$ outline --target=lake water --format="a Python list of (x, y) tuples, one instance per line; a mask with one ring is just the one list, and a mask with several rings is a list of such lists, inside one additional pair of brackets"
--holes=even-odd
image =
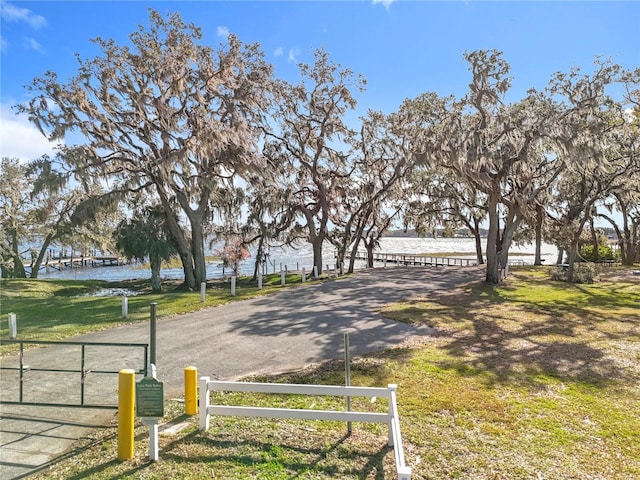
[[(381, 247), (378, 251), (382, 253), (428, 254), (435, 256), (444, 256), (453, 252), (458, 253), (457, 257), (475, 259), (475, 244), (472, 238), (422, 238), (386, 237), (381, 240)], [(111, 281), (144, 278), (150, 278), (150, 269), (135, 265), (77, 268), (47, 273), (41, 272), (39, 278), (53, 278), (111, 280)], [(291, 270), (304, 268), (310, 274), (313, 257), (311, 247), (307, 244), (302, 244), (297, 248), (272, 248), (268, 260), (268, 273), (279, 272), (282, 267)], [(509, 257), (513, 260), (521, 260), (526, 264), (533, 264), (535, 250), (533, 244), (524, 246), (512, 246)], [(554, 245), (542, 244), (542, 256), (546, 264), (554, 264), (558, 251)], [(163, 268), (160, 275), (166, 279), (183, 279), (183, 272), (182, 268)], [(223, 274), (221, 266), (216, 262), (207, 264), (207, 278), (220, 278)], [(252, 256), (240, 266), (240, 275), (252, 275), (254, 267), (254, 257)], [(323, 263), (332, 263), (336, 250), (331, 246), (326, 246), (323, 252)], [(356, 269), (365, 267), (364, 262), (360, 261), (356, 263)], [(380, 262), (376, 266), (383, 266)], [(231, 273), (227, 268), (226, 273)]]

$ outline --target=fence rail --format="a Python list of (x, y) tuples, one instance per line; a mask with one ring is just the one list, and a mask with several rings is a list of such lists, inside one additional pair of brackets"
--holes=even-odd
[[(387, 423), (389, 428), (388, 444), (394, 448), (396, 470), (398, 480), (411, 480), (411, 468), (406, 466), (400, 428), (396, 397), (397, 385), (391, 383), (387, 388), (371, 387), (319, 385), (260, 383), (246, 382), (211, 381), (209, 377), (201, 377), (199, 381), (200, 398), (199, 405), (199, 424), (200, 430), (208, 430), (210, 415), (244, 416), (268, 418), (290, 418), (311, 420), (356, 421), (374, 423)], [(326, 396), (342, 396), (348, 398), (352, 396), (373, 397), (383, 397), (388, 399), (388, 413), (381, 413), (345, 411), (277, 408), (235, 406), (210, 404), (210, 391), (225, 391)]]
[[(411, 266), (472, 266), (477, 265), (477, 259), (464, 258), (460, 257), (440, 257), (432, 255), (425, 255), (409, 253), (391, 253), (373, 252), (373, 262), (382, 262), (386, 266), (387, 263), (399, 265)], [(367, 251), (358, 251), (355, 258), (358, 260), (368, 260), (369, 257)]]

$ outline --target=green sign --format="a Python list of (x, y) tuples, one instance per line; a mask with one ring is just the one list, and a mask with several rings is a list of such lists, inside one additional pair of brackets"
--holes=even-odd
[(157, 380), (151, 377), (146, 377), (136, 383), (135, 395), (136, 403), (136, 416), (141, 417), (164, 417), (164, 407), (163, 384)]

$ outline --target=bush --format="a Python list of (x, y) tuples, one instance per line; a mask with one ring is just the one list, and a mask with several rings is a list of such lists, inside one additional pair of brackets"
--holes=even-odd
[(613, 251), (612, 247), (606, 246), (599, 246), (597, 252), (597, 257), (593, 245), (584, 245), (580, 251), (580, 255), (585, 261), (590, 262), (615, 261), (619, 261), (619, 254)]
[[(575, 263), (574, 268), (573, 283), (580, 284), (588, 284), (593, 283), (598, 271), (597, 266), (593, 263)], [(550, 275), (551, 279), (555, 281), (561, 281), (568, 282), (568, 270), (563, 270), (559, 268), (551, 268)]]

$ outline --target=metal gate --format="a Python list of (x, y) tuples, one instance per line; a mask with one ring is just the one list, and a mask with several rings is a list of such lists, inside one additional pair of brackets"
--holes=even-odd
[[(0, 370), (18, 372), (18, 400), (5, 400), (9, 390), (4, 385), (0, 404), (17, 405), (27, 405), (113, 409), (118, 409), (117, 400), (114, 404), (87, 401), (86, 385), (90, 375), (111, 375), (116, 374), (123, 368), (131, 368), (131, 365), (114, 368), (118, 361), (128, 360), (124, 357), (107, 357), (100, 355), (99, 364), (107, 368), (99, 368), (93, 367), (88, 363), (89, 350), (97, 349), (102, 350), (110, 348), (122, 351), (133, 351), (142, 350), (142, 357), (137, 360), (142, 364), (141, 368), (135, 369), (136, 374), (147, 375), (147, 367), (149, 363), (149, 344), (143, 343), (117, 343), (25, 340), (3, 340), (2, 343), (10, 343), (19, 344), (18, 366), (4, 366), (6, 358), (2, 359)], [(50, 348), (58, 346), (65, 346), (71, 349), (76, 348), (80, 349), (79, 368), (72, 368), (67, 365), (49, 366), (30, 366), (25, 364), (25, 345), (34, 346), (46, 346)], [(25, 400), (25, 390), (31, 386), (33, 392), (39, 388), (51, 392), (61, 398), (69, 394), (73, 397), (73, 392), (68, 390), (69, 385), (65, 382), (61, 385), (33, 380), (34, 385), (29, 385), (30, 375), (37, 372), (45, 372), (47, 376), (52, 376), (57, 373), (64, 374), (74, 374), (78, 376), (79, 384), (79, 397), (76, 401), (44, 402)], [(65, 356), (57, 359), (62, 363), (74, 363), (72, 359)], [(108, 397), (111, 390), (106, 393), (97, 392), (94, 396), (98, 395)], [(7, 381), (6, 375), (3, 375), (2, 384)], [(27, 352), (37, 352), (39, 349), (31, 349)], [(117, 398), (117, 393), (113, 392), (113, 398)], [(113, 368), (108, 368), (110, 362)]]

